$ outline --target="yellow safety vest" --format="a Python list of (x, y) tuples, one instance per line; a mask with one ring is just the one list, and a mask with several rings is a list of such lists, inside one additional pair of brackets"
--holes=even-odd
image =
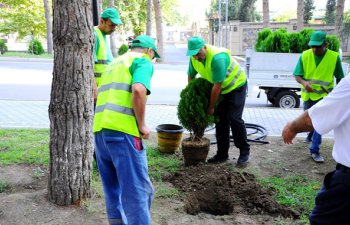
[(94, 119), (93, 132), (98, 132), (104, 128), (123, 132), (140, 138), (140, 135), (136, 119), (132, 105), (132, 76), (129, 69), (135, 59), (143, 57), (150, 59), (146, 54), (134, 52), (129, 52), (115, 59), (107, 68), (101, 79), (99, 88), (98, 89), (98, 95), (95, 112)]
[(213, 84), (212, 75), (212, 70), (211, 63), (214, 56), (218, 54), (223, 52), (227, 54), (230, 58), (230, 62), (227, 68), (226, 77), (222, 84), (221, 94), (226, 94), (230, 92), (240, 86), (246, 82), (246, 76), (244, 71), (236, 60), (232, 58), (229, 50), (223, 48), (219, 48), (210, 45), (206, 45), (207, 52), (205, 65), (201, 62), (197, 61), (194, 57), (191, 57), (191, 61), (194, 68), (201, 76)]
[(94, 29), (97, 35), (96, 37), (98, 38), (99, 42), (99, 48), (97, 54), (97, 62), (95, 62), (94, 69), (94, 75), (96, 82), (97, 86), (99, 86), (99, 81), (100, 83), (102, 73), (104, 73), (106, 69), (107, 65), (107, 47), (105, 41), (105, 40), (101, 31), (96, 25), (94, 28)]
[(328, 92), (332, 91), (334, 87), (334, 72), (336, 65), (338, 57), (338, 53), (328, 49), (326, 53), (317, 67), (316, 66), (314, 54), (311, 48), (302, 53), (302, 59), (304, 74), (303, 78), (311, 83), (311, 87), (313, 88), (314, 92), (307, 92), (304, 86), (301, 84), (301, 96), (303, 101), (306, 101), (310, 99), (313, 101), (316, 101), (323, 98), (323, 97), (327, 96)]

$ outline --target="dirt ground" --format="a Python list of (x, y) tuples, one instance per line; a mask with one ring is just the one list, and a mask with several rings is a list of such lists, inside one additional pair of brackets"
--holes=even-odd
[[(294, 145), (284, 145), (280, 137), (268, 137), (269, 144), (264, 145), (251, 143), (251, 157), (249, 165), (244, 170), (234, 167), (238, 156), (238, 149), (231, 147), (230, 152), (230, 160), (226, 163), (214, 165), (203, 164), (196, 167), (184, 167), (177, 173), (168, 175), (164, 178), (168, 187), (176, 187), (181, 191), (185, 192), (182, 197), (166, 198), (155, 198), (152, 208), (152, 224), (159, 225), (219, 225), (223, 224), (238, 225), (282, 224), (296, 224), (298, 212), (279, 205), (272, 200), (271, 191), (261, 189), (255, 181), (255, 176), (273, 176), (304, 175), (322, 181), (323, 176), (334, 168), (335, 164), (331, 155), (333, 140), (329, 139), (324, 140), (321, 150), (325, 158), (325, 163), (317, 164), (313, 162), (308, 152), (308, 145), (303, 143), (302, 139), (297, 139)], [(46, 198), (47, 174), (47, 169), (33, 166), (12, 165), (0, 167), (0, 180), (6, 180), (10, 186), (6, 191), (0, 194), (0, 225), (79, 225), (102, 225), (107, 224), (103, 198), (94, 195), (83, 207), (72, 206), (68, 207), (60, 207), (48, 202)], [(216, 146), (212, 144), (209, 157), (215, 154)], [(153, 134), (153, 145), (154, 143), (156, 134)]]

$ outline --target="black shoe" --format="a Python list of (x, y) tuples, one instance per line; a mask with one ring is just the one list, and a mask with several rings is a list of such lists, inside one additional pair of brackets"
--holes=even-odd
[(243, 167), (247, 166), (247, 165), (249, 161), (249, 154), (244, 154), (246, 155), (240, 155), (237, 161), (237, 166), (239, 167)]
[(207, 162), (210, 163), (220, 163), (224, 162), (228, 160), (228, 157), (221, 157), (216, 155), (214, 156), (213, 157), (208, 159)]

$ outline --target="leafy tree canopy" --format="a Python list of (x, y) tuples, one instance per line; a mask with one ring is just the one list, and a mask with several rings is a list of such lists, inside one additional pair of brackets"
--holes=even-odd
[[(249, 22), (260, 21), (261, 19), (261, 15), (259, 15), (256, 11), (255, 4), (256, 0), (228, 0), (228, 20), (239, 20), (243, 22)], [(217, 19), (218, 17), (219, 8), (218, 4), (218, 0), (211, 0), (211, 2), (209, 10), (206, 15), (208, 16), (206, 17), (213, 19)], [(225, 16), (225, 12), (226, 8), (225, 4), (226, 0), (222, 0), (221, 3), (221, 12), (222, 20), (224, 20)]]
[(2, 0), (2, 6), (4, 6), (0, 8), (0, 18), (3, 18), (0, 21), (0, 33), (5, 35), (17, 33), (18, 35), (18, 39), (22, 39), (29, 35), (36, 37), (42, 37), (42, 38), (46, 36), (46, 27), (44, 13), (43, 0)]
[(327, 24), (333, 24), (335, 23), (336, 13), (335, 15), (336, 11), (335, 13), (336, 7), (336, 0), (327, 0), (326, 11), (325, 15), (324, 20), (326, 23)]
[[(115, 0), (115, 5), (118, 9), (123, 19), (123, 25), (116, 28), (119, 29), (123, 32), (126, 32), (132, 30), (135, 35), (138, 35), (145, 32), (146, 27), (147, 15), (147, 0), (127, 0), (117, 1)], [(182, 16), (177, 7), (178, 3), (177, 0), (162, 0), (161, 2), (163, 21), (164, 19), (165, 24), (170, 25), (183, 25), (186, 20), (186, 18)], [(107, 8), (109, 0), (103, 0), (103, 8)], [(154, 19), (154, 11), (152, 15), (152, 19)]]
[(313, 10), (315, 10), (314, 1), (315, 0), (304, 0), (304, 13), (303, 18), (305, 23), (308, 23), (312, 18), (313, 14)]

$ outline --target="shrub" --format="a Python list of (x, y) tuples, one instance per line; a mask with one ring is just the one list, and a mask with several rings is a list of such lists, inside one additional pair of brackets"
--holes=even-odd
[(272, 30), (270, 28), (266, 28), (262, 30), (258, 33), (258, 36), (255, 48), (257, 52), (262, 52), (264, 51), (263, 46), (263, 42), (268, 36), (272, 34)]
[(340, 42), (337, 36), (335, 35), (328, 35), (326, 36), (326, 40), (328, 43), (328, 49), (332, 50), (336, 52), (338, 52), (340, 47)]
[(308, 43), (310, 39), (311, 35), (314, 31), (314, 29), (310, 28), (304, 28), (304, 29), (300, 31), (300, 33), (302, 38), (300, 43), (301, 49), (300, 54), (303, 50), (304, 51), (310, 48), (308, 45)]
[(178, 110), (177, 114), (181, 125), (185, 128), (190, 132), (190, 136), (192, 140), (198, 140), (202, 138), (204, 134), (205, 130), (208, 126), (213, 124), (215, 120), (213, 115), (208, 115), (207, 110), (209, 106), (212, 86), (212, 84), (203, 78), (196, 78), (189, 83), (186, 88), (181, 91), (179, 104), (178, 105)]
[(30, 41), (30, 42), (28, 46), (28, 52), (32, 54), (39, 55), (43, 54), (44, 52), (44, 50), (42, 44), (38, 39), (34, 38)]
[[(295, 32), (289, 33), (283, 28), (271, 33), (269, 29), (265, 29), (259, 32), (257, 42), (255, 46), (257, 52), (282, 52), (301, 53), (306, 50), (310, 48), (308, 45), (311, 35), (315, 30), (311, 28), (305, 28), (299, 32)], [(329, 43), (328, 45), (328, 49), (338, 52), (340, 45), (340, 41), (336, 35), (327, 35), (325, 40)]]
[(293, 53), (301, 53), (303, 48), (301, 43), (302, 43), (304, 38), (303, 37), (300, 33), (296, 32), (294, 32), (289, 34), (290, 48), (290, 52)]
[(8, 51), (8, 50), (5, 40), (0, 40), (0, 54), (3, 54)]
[(282, 28), (272, 33), (263, 41), (262, 45), (262, 49), (267, 52), (283, 52), (281, 53), (289, 52), (289, 45), (290, 47), (289, 40), (289, 36), (286, 29), (284, 28)]
[(122, 44), (119, 48), (118, 50), (118, 54), (119, 56), (125, 54), (129, 49), (127, 45), (126, 44)]

